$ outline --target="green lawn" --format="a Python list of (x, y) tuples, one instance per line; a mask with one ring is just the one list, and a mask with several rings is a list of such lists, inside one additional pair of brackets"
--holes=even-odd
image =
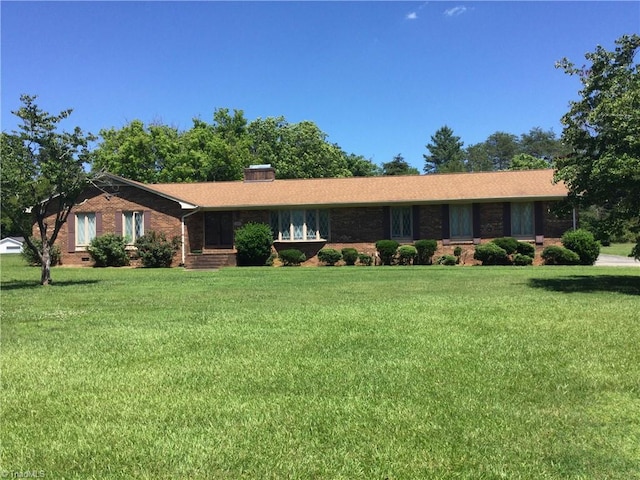
[(601, 253), (605, 254), (623, 256), (627, 257), (631, 254), (632, 248), (636, 245), (632, 243), (619, 243), (617, 244), (612, 244), (605, 247), (601, 247)]
[(2, 380), (0, 472), (44, 472), (46, 478), (110, 479), (192, 478), (409, 479), (640, 479), (640, 276), (635, 268), (553, 267), (409, 267), (236, 268), (213, 271), (55, 268), (52, 287), (38, 287), (39, 271), (2, 256)]

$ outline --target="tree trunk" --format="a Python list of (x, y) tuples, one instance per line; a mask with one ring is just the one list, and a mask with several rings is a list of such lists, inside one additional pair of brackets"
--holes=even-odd
[(41, 285), (50, 285), (51, 281), (51, 263), (50, 248), (47, 241), (43, 241), (42, 248), (42, 260), (41, 281)]

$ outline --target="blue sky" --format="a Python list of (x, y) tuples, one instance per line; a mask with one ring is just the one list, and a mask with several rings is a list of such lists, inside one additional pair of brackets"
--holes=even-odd
[(215, 108), (243, 109), (248, 120), (283, 115), (290, 123), (311, 120), (346, 151), (365, 156), (377, 163), (388, 162), (398, 153), (422, 171), (425, 146), (437, 129), (446, 124), (468, 145), (484, 141), (492, 132), (503, 131), (519, 135), (537, 126), (561, 133), (560, 117), (568, 110), (568, 102), (576, 97), (581, 84), (553, 67), (564, 56), (582, 66), (585, 54), (600, 44), (610, 50), (619, 36), (640, 31), (640, 2), (463, 2), (381, 2), (15, 2), (1, 1), (1, 129), (9, 131), (17, 126), (11, 111), (19, 107), (20, 93), (39, 94), (39, 106), (52, 113), (71, 107), (75, 111), (64, 127), (77, 126), (97, 134), (101, 128), (122, 127), (131, 120), (158, 121), (186, 130), (195, 116), (210, 122)]

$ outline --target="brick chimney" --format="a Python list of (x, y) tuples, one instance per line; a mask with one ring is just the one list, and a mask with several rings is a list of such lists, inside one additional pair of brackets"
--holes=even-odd
[(269, 182), (275, 180), (275, 169), (269, 164), (263, 164), (261, 165), (252, 165), (248, 168), (244, 168), (244, 182)]

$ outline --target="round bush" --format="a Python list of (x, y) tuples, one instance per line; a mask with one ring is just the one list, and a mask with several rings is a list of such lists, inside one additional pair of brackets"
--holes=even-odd
[(283, 266), (298, 266), (307, 259), (304, 253), (297, 249), (286, 249), (278, 252), (279, 257), (282, 262)]
[(532, 244), (524, 242), (518, 242), (517, 248), (516, 251), (518, 254), (524, 255), (533, 258), (535, 257), (535, 248)]
[(454, 249), (454, 253), (453, 251), (454, 256), (459, 257), (461, 256), (462, 252), (462, 247), (458, 246), (457, 245)]
[(508, 265), (510, 262), (509, 257), (505, 249), (502, 248), (494, 242), (490, 242), (485, 244), (477, 245), (474, 254), (474, 259), (481, 261), (483, 265)]
[(141, 260), (144, 267), (151, 268), (170, 267), (174, 256), (180, 247), (180, 238), (176, 236), (172, 240), (168, 240), (163, 232), (150, 231), (138, 239), (135, 244), (138, 256)]
[[(34, 253), (25, 242), (22, 248), (21, 255), (30, 266), (41, 266), (41, 262), (39, 256)], [(50, 249), (50, 265), (53, 266), (60, 264), (61, 260), (61, 251), (58, 245), (54, 244)], [(31, 238), (32, 242), (41, 253), (42, 250), (42, 240), (32, 237)]]
[(458, 261), (457, 257), (453, 255), (444, 255), (440, 257), (439, 258), (437, 262), (439, 265), (452, 266), (453, 266), (457, 265)]
[(360, 264), (367, 266), (371, 266), (373, 262), (373, 260), (372, 256), (366, 253), (360, 253), (358, 256), (358, 260)]
[(349, 266), (355, 265), (355, 264), (358, 259), (358, 250), (352, 247), (346, 247), (341, 250), (342, 255), (342, 259), (343, 259), (346, 265), (351, 265)]
[(319, 260), (327, 265), (332, 266), (336, 264), (342, 258), (342, 254), (335, 249), (331, 248), (324, 248), (319, 251), (317, 255)]
[(124, 266), (129, 264), (129, 258), (126, 251), (126, 242), (124, 237), (113, 234), (104, 234), (93, 239), (87, 249), (94, 262), (94, 267), (117, 267)]
[(593, 265), (599, 256), (600, 250), (600, 243), (596, 241), (592, 233), (583, 229), (579, 229), (565, 232), (562, 237), (562, 243), (564, 247), (578, 254), (581, 265)]
[(545, 265), (578, 265), (580, 262), (580, 258), (578, 254), (566, 248), (558, 246), (548, 246), (543, 251), (541, 255), (544, 261)]
[(417, 251), (417, 255), (415, 261), (418, 265), (428, 265), (432, 263), (432, 258), (435, 253), (437, 249), (437, 240), (426, 239), (428, 240), (417, 240), (414, 244)]
[(518, 253), (514, 256), (513, 261), (514, 265), (521, 266), (525, 266), (532, 265), (534, 259), (530, 256)]
[(518, 240), (512, 237), (499, 237), (501, 238), (496, 238), (491, 241), (500, 247), (509, 255), (510, 255), (516, 252), (518, 247)]
[(239, 266), (265, 266), (272, 252), (271, 250), (273, 242), (273, 234), (269, 225), (261, 223), (249, 222), (235, 231), (235, 239), (234, 241), (237, 252), (237, 260)]
[(401, 265), (411, 265), (417, 255), (417, 249), (413, 246), (408, 245), (404, 245), (399, 247), (398, 252), (398, 260)]
[(394, 240), (379, 240), (375, 245), (378, 252), (383, 265), (392, 265), (397, 251), (399, 246), (398, 242)]

